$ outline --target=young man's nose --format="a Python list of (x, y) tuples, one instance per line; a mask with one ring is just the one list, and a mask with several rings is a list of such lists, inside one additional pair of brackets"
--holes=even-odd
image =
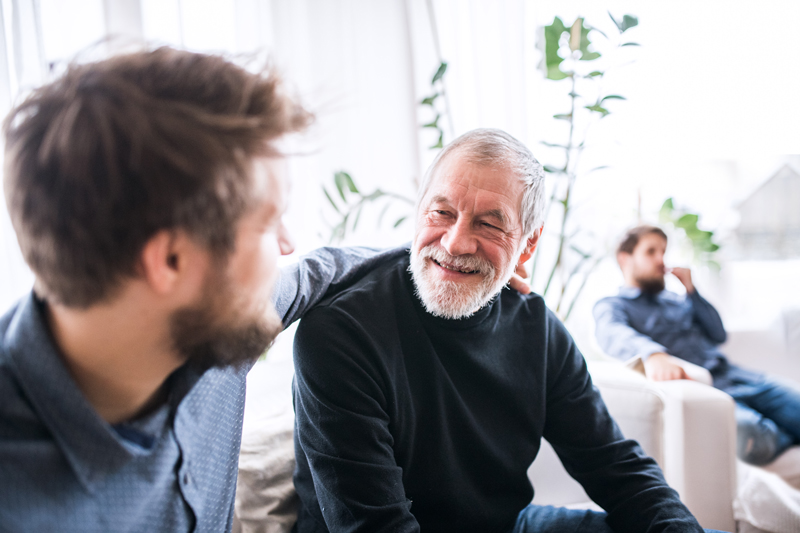
[(292, 253), (295, 248), (295, 244), (291, 235), (288, 230), (282, 222), (278, 231), (278, 239), (280, 251), (281, 255), (288, 255)]

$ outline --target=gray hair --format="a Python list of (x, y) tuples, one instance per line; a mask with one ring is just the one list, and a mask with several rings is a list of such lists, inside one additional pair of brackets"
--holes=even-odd
[(543, 167), (524, 144), (509, 134), (499, 129), (482, 128), (467, 132), (448, 144), (437, 156), (424, 175), (417, 197), (417, 209), (418, 209), (441, 163), (448, 155), (457, 151), (471, 163), (488, 166), (505, 166), (517, 174), (525, 187), (520, 208), (520, 215), (524, 237), (529, 237), (543, 224), (544, 198), (544, 176)]

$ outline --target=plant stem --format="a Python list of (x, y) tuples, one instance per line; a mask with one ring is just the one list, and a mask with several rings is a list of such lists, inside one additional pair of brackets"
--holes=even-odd
[(573, 139), (575, 122), (576, 82), (576, 77), (574, 72), (570, 75), (572, 84), (570, 94), (571, 101), (570, 116), (570, 124), (568, 141), (565, 147), (566, 160), (565, 167), (567, 178), (567, 186), (563, 202), (563, 214), (560, 229), (558, 250), (556, 260), (551, 271), (542, 296), (546, 296), (556, 272), (562, 270), (562, 261), (564, 246), (566, 238), (566, 225), (569, 213), (569, 203), (571, 188), (574, 178), (574, 173), (570, 168), (571, 157), (573, 146)]

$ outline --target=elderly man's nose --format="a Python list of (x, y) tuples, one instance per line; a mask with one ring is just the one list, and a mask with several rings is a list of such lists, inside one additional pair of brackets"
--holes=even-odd
[(460, 221), (450, 227), (441, 240), (442, 245), (449, 254), (455, 256), (469, 254), (474, 254), (477, 250), (477, 242), (468, 225)]

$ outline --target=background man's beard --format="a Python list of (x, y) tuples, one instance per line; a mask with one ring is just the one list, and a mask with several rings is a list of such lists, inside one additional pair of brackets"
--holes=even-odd
[[(418, 252), (412, 247), (411, 260), (409, 268), (416, 291), (427, 312), (435, 316), (448, 319), (460, 319), (471, 315), (491, 301), (495, 295), (499, 293), (510, 277), (513, 270), (500, 277), (496, 277), (497, 269), (488, 261), (476, 256), (452, 256), (437, 245), (428, 245)], [(478, 285), (436, 279), (431, 270), (437, 268), (428, 258), (441, 262), (452, 264), (463, 270), (478, 270), (482, 279)]]
[(658, 278), (640, 278), (636, 280), (642, 292), (648, 294), (657, 294), (661, 292), (665, 289), (665, 280), (663, 276)]
[(198, 305), (176, 311), (171, 318), (171, 334), (174, 347), (186, 360), (188, 364), (201, 371), (214, 367), (242, 366), (253, 362), (266, 351), (283, 328), (280, 318), (271, 302), (260, 316), (248, 318), (234, 314), (224, 322), (219, 322), (224, 310), (237, 309), (235, 295), (226, 280), (218, 278), (223, 286), (213, 283), (208, 284)]

